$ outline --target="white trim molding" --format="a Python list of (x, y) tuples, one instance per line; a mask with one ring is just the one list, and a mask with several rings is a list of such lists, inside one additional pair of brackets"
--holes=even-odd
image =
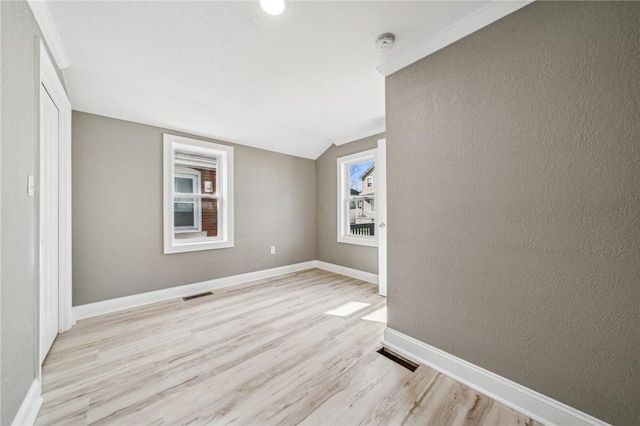
[(70, 66), (70, 62), (56, 26), (50, 12), (46, 1), (42, 0), (27, 0), (36, 21), (50, 50), (59, 69), (63, 69)]
[(41, 394), (41, 383), (36, 379), (32, 383), (11, 424), (13, 426), (30, 426), (34, 424), (43, 401)]
[(387, 151), (386, 138), (378, 139), (376, 174), (378, 178), (377, 183), (376, 220), (378, 240), (378, 278), (379, 294), (382, 296), (387, 296), (387, 252), (387, 214), (387, 166), (386, 155)]
[[(58, 331), (61, 333), (68, 330), (73, 325), (72, 310), (72, 180), (71, 172), (72, 166), (71, 140), (72, 136), (72, 106), (42, 40), (38, 42), (40, 71), (39, 84), (40, 96), (50, 96), (59, 111), (59, 135), (58, 160), (59, 198), (58, 202), (59, 208), (59, 275), (58, 279), (59, 287), (59, 318)], [(39, 139), (38, 144), (38, 155), (40, 155), (41, 143)], [(38, 218), (40, 213), (38, 208)]]
[(498, 0), (490, 3), (476, 12), (449, 26), (431, 37), (420, 40), (418, 43), (408, 46), (404, 50), (392, 52), (388, 55), (388, 60), (376, 67), (377, 71), (385, 77), (469, 35), (533, 2), (533, 0)]
[(80, 320), (101, 315), (129, 309), (150, 304), (201, 293), (235, 285), (242, 284), (285, 274), (315, 268), (315, 261), (309, 261), (300, 263), (220, 278), (205, 281), (197, 283), (178, 286), (160, 290), (133, 295), (73, 307), (76, 320)]
[[(163, 206), (164, 244), (164, 254), (168, 254), (234, 247), (234, 151), (232, 146), (220, 144), (164, 133), (163, 138)], [(175, 197), (181, 195), (175, 192), (174, 181), (176, 174), (176, 154), (178, 150), (199, 155), (204, 155), (216, 158), (216, 184), (217, 188), (214, 194), (202, 194), (200, 188), (192, 194), (193, 198), (215, 200), (218, 204), (218, 222), (218, 236), (180, 239), (175, 237), (174, 215)], [(201, 205), (199, 200), (197, 205)], [(196, 214), (201, 215), (201, 211)], [(199, 224), (197, 229), (201, 229)]]
[(360, 280), (378, 285), (378, 275), (371, 273), (351, 268), (316, 260), (314, 266), (320, 269)]
[(223, 288), (291, 273), (316, 268), (372, 283), (378, 285), (378, 275), (321, 261), (313, 260), (305, 262), (268, 269), (209, 280), (197, 283), (178, 286), (160, 290), (112, 299), (73, 307), (74, 321), (130, 309), (142, 306)]
[(441, 350), (397, 331), (387, 327), (384, 333), (383, 345), (392, 351), (411, 360), (430, 367), (472, 388), (509, 407), (546, 425), (594, 425), (605, 426), (609, 424), (558, 401)]

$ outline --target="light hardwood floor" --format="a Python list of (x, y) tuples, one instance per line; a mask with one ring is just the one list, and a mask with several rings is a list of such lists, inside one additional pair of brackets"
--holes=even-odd
[(374, 285), (316, 269), (216, 291), (213, 295), (188, 301), (180, 299), (80, 321), (69, 331), (58, 337), (43, 366), (43, 404), (36, 424), (168, 424), (326, 425), (384, 424), (393, 425), (534, 425), (532, 420), (423, 365), (412, 372), (377, 353), (385, 324), (373, 320), (385, 313), (385, 299), (377, 295)]

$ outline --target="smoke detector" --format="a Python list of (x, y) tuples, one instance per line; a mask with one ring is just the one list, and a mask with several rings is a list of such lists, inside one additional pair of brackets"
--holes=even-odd
[(376, 48), (379, 51), (385, 52), (390, 50), (394, 47), (395, 38), (394, 34), (390, 33), (383, 33), (377, 37), (375, 42)]

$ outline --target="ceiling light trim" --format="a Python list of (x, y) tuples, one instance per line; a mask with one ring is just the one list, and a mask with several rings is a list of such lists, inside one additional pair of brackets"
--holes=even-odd
[(35, 19), (39, 26), (48, 47), (58, 68), (63, 69), (70, 66), (70, 62), (63, 44), (46, 2), (42, 0), (26, 0), (31, 9)]
[(493, 2), (467, 17), (449, 26), (432, 37), (423, 40), (400, 51), (396, 50), (395, 55), (389, 57), (387, 61), (376, 67), (377, 71), (385, 77), (419, 60), (424, 58), (449, 45), (467, 36), (512, 13), (533, 2), (535, 0), (515, 0), (511, 1), (499, 0)]

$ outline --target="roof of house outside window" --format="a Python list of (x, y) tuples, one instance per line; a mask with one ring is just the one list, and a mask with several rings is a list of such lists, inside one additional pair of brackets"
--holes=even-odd
[(375, 167), (375, 163), (374, 163), (362, 174), (360, 179), (363, 180), (374, 171)]

